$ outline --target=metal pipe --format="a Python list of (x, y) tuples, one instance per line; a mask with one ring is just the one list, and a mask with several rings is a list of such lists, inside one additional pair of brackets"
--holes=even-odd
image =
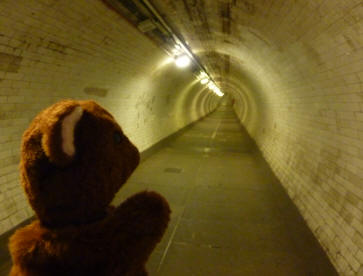
[(175, 44), (180, 45), (185, 53), (192, 59), (194, 63), (198, 65), (201, 70), (205, 72), (210, 80), (215, 83), (215, 82), (203, 65), (200, 63), (191, 51), (185, 44), (183, 40), (179, 37), (161, 16), (154, 6), (147, 0), (140, 0), (140, 1), (149, 11), (156, 18), (169, 33), (170, 35), (173, 39), (175, 43)]

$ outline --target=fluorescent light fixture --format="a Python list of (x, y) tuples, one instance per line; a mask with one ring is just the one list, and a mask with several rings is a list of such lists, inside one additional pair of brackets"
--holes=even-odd
[(203, 84), (203, 85), (208, 83), (209, 81), (209, 79), (207, 78), (203, 78), (202, 80), (201, 78), (201, 82), (200, 80), (201, 84)]
[(208, 78), (208, 76), (203, 70), (200, 74), (199, 78), (201, 79)]
[(172, 49), (172, 54), (173, 52), (174, 56), (180, 55), (182, 52), (181, 46), (179, 44), (175, 44), (174, 49)]
[(215, 88), (217, 89), (214, 89), (214, 93), (219, 96), (222, 96), (223, 94), (219, 88)]
[(172, 50), (172, 52), (175, 56), (176, 55), (180, 53), (180, 50), (175, 48)]
[(222, 92), (220, 92), (222, 91), (218, 88), (217, 87), (214, 91), (216, 95), (219, 95), (217, 96), (221, 97), (225, 94)]
[(215, 93), (220, 97), (224, 96), (224, 95), (220, 90), (219, 93)]
[(220, 97), (221, 97), (225, 94), (212, 82), (211, 81), (208, 85), (209, 89), (211, 89), (214, 93)]
[(222, 92), (221, 91), (211, 80), (208, 85), (208, 88), (212, 90), (214, 93), (220, 97), (224, 96), (224, 93)]
[(190, 65), (191, 61), (191, 59), (185, 54), (178, 56), (175, 60), (175, 62), (176, 66), (180, 68), (184, 68)]

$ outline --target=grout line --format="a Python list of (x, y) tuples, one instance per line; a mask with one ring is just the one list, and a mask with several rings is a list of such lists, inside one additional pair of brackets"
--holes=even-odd
[[(163, 264), (169, 249), (172, 243), (177, 230), (179, 226), (187, 205), (188, 201), (188, 199), (195, 185), (195, 182), (194, 184), (190, 186), (187, 192), (187, 193), (184, 206), (178, 219), (177, 218), (177, 222), (166, 247), (164, 251), (160, 261), (156, 272), (159, 273)], [(220, 118), (216, 128), (213, 133), (211, 138), (209, 142), (209, 146), (211, 146), (212, 141), (214, 140), (222, 122), (222, 118)], [(199, 173), (201, 169), (201, 165), (200, 164), (196, 173), (196, 177)]]
[[(187, 194), (185, 199), (185, 203), (180, 214), (179, 218), (178, 218), (176, 223), (175, 228), (174, 228), (167, 245), (164, 251), (159, 264), (156, 272), (159, 273), (163, 264), (169, 249), (172, 243), (177, 230), (179, 226), (184, 213), (186, 208), (187, 202), (188, 204), (188, 199), (195, 185), (194, 181), (193, 183), (188, 189)], [(196, 178), (197, 174), (198, 176), (201, 169), (201, 165), (200, 164), (195, 175)]]
[(222, 122), (222, 118), (221, 118), (212, 136), (212, 140), (214, 140), (219, 129)]
[[(164, 251), (159, 264), (157, 269), (157, 273), (159, 273), (167, 254), (170, 247), (173, 239), (176, 233), (176, 231), (180, 223), (182, 216), (182, 214), (181, 214), (172, 233), (167, 245)], [(185, 205), (182, 212), (183, 213), (184, 213), (185, 207)]]
[(216, 136), (222, 122), (223, 118), (219, 118), (219, 121), (212, 135), (210, 140), (209, 141), (208, 147), (211, 148), (213, 140), (214, 140)]

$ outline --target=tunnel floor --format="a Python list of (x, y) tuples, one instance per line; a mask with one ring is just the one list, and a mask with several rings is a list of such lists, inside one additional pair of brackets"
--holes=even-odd
[(250, 275), (304, 275), (338, 275), (322, 249), (265, 161), (252, 140), (239, 123), (231, 106), (222, 105), (219, 109), (192, 127), (142, 163), (125, 186), (117, 196), (116, 202), (123, 200), (128, 196), (145, 189), (157, 191), (166, 197), (172, 207), (172, 218), (168, 229), (162, 241), (153, 253), (147, 265), (150, 275), (180, 276), (193, 275), (217, 276)]

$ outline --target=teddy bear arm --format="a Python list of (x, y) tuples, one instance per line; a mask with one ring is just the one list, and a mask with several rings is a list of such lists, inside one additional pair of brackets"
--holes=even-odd
[(170, 217), (170, 209), (166, 200), (160, 195), (155, 192), (144, 191), (136, 194), (130, 197), (118, 207), (116, 209), (114, 213), (118, 217), (114, 219), (119, 219), (121, 228), (127, 231), (129, 230), (136, 235), (162, 235), (166, 228)]
[(102, 226), (107, 234), (103, 235), (109, 239), (108, 243), (112, 248), (113, 254), (124, 257), (137, 266), (144, 264), (154, 248), (161, 239), (167, 227), (169, 221), (170, 211), (169, 207), (165, 199), (157, 193), (151, 192), (141, 192), (129, 198), (123, 203), (115, 209), (113, 213)]

